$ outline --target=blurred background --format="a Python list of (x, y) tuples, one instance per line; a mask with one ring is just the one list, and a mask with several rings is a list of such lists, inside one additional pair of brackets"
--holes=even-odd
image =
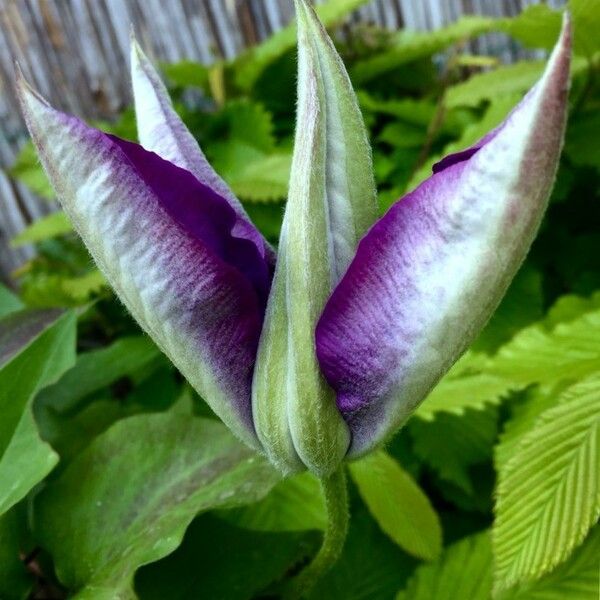
[[(129, 30), (131, 25), (150, 56), (169, 67), (164, 69), (173, 86), (193, 88), (183, 99), (187, 107), (198, 107), (207, 72), (194, 65), (227, 65), (286, 26), (293, 17), (293, 2), (287, 0), (0, 0), (0, 278), (10, 284), (10, 274), (34, 256), (35, 250), (26, 240), (10, 243), (27, 226), (55, 209), (51, 191), (45, 188), (28, 146), (23, 150), (27, 137), (12, 88), (14, 59), (19, 62), (29, 80), (57, 107), (87, 119), (115, 122), (131, 101), (128, 67)], [(348, 46), (347, 58), (351, 61), (370, 56), (398, 44), (398, 30), (429, 31), (447, 27), (465, 15), (480, 15), (496, 18), (513, 17), (529, 6), (537, 4), (536, 0), (335, 0), (327, 3), (318, 0), (330, 25), (341, 25), (337, 34)], [(459, 46), (461, 52), (498, 58), (503, 62), (537, 55), (535, 50), (526, 50), (510, 36), (483, 22), (451, 33), (447, 40), (434, 41), (431, 48), (421, 48), (412, 60), (400, 59), (400, 63), (417, 63), (447, 46)], [(271, 57), (274, 61), (292, 50), (294, 34), (280, 37), (281, 43), (271, 45)], [(293, 79), (277, 72), (273, 84), (291, 99)], [(243, 85), (235, 91), (235, 97), (252, 96), (253, 85)], [(214, 70), (209, 87), (216, 91), (219, 70)], [(560, 0), (552, 0), (546, 4), (555, 9), (565, 3)], [(494, 62), (482, 61), (475, 68), (489, 68)], [(225, 100), (208, 93), (203, 99)], [(441, 70), (444, 56), (436, 64)], [(286, 109), (293, 110), (292, 100)], [(269, 63), (268, 46), (265, 55)]]

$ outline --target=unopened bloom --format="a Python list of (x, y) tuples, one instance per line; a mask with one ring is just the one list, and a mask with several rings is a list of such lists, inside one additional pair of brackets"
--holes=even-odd
[(377, 220), (376, 198), (369, 145), (357, 102), (341, 59), (308, 4), (297, 1), (299, 30), (298, 120), (289, 195), (277, 255), (248, 218), (240, 202), (213, 169), (173, 109), (163, 84), (137, 45), (132, 44), (132, 74), (140, 145), (124, 141), (53, 109), (19, 77), (18, 88), (25, 118), (42, 162), (64, 208), (103, 273), (129, 311), (233, 432), (288, 473), (307, 467), (322, 477), (334, 472), (343, 459), (367, 453), (397, 429), (471, 343), (495, 309), (529, 249), (544, 212), (556, 172), (565, 127), (570, 55), (570, 29), (567, 21), (541, 79), (502, 124), (469, 149), (447, 157), (435, 166), (433, 175)]

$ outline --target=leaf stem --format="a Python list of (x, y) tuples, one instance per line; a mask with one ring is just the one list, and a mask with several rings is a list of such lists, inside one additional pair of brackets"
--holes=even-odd
[(326, 508), (328, 520), (321, 547), (314, 558), (289, 584), (284, 595), (285, 600), (296, 600), (305, 596), (314, 585), (337, 561), (341, 555), (348, 531), (349, 520), (348, 497), (346, 475), (343, 465), (331, 475), (320, 480)]

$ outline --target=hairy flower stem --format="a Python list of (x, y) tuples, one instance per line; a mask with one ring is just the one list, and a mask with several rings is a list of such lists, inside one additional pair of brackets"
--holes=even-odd
[(338, 470), (328, 477), (320, 480), (325, 502), (328, 520), (321, 547), (314, 559), (290, 583), (284, 595), (285, 600), (297, 600), (305, 596), (317, 581), (333, 566), (340, 557), (348, 531), (349, 517), (347, 484), (345, 470), (342, 465)]

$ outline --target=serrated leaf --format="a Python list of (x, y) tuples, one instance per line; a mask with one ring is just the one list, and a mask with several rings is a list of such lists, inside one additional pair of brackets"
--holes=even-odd
[(396, 121), (388, 124), (384, 127), (378, 137), (378, 141), (387, 143), (394, 147), (403, 148), (421, 147), (424, 143), (426, 138), (426, 133), (425, 129), (413, 126), (400, 121)]
[(266, 462), (240, 443), (219, 423), (182, 414), (165, 413), (152, 415), (141, 415), (121, 420), (100, 436), (68, 466), (58, 479), (49, 484), (36, 499), (34, 513), (36, 535), (42, 545), (52, 554), (59, 579), (81, 598), (130, 598), (133, 573), (140, 565), (155, 561), (171, 553), (181, 543), (185, 530), (196, 514), (212, 508), (242, 505), (262, 498), (280, 477)]
[(574, 320), (589, 312), (600, 310), (600, 291), (588, 297), (578, 296), (573, 294), (562, 296), (555, 302), (549, 310), (544, 319), (543, 324), (550, 331), (559, 324), (565, 324)]
[(244, 100), (238, 100), (228, 103), (224, 110), (229, 122), (229, 135), (233, 139), (253, 147), (267, 154), (273, 152), (275, 148), (275, 140), (273, 132), (273, 117), (261, 104)]
[(429, 560), (436, 558), (441, 551), (442, 535), (439, 519), (428, 498), (418, 485), (400, 465), (397, 461), (383, 451), (377, 451), (358, 461), (349, 464), (350, 472), (359, 490), (361, 496), (381, 528), (395, 543), (412, 555)]
[(279, 482), (264, 499), (254, 504), (225, 512), (221, 517), (234, 524), (254, 531), (300, 531), (312, 529), (325, 530), (327, 523), (327, 517), (320, 485), (316, 477), (307, 471)]
[(210, 67), (197, 62), (189, 60), (184, 60), (174, 63), (165, 63), (161, 65), (161, 70), (167, 78), (169, 84), (183, 87), (194, 86), (204, 90), (208, 89)]
[(191, 524), (180, 547), (172, 554), (159, 562), (142, 568), (136, 577), (136, 592), (141, 600), (187, 600), (194, 598), (245, 600), (256, 596), (269, 584), (282, 578), (289, 569), (314, 552), (319, 536), (305, 533), (283, 533), (247, 531), (229, 524), (211, 515), (202, 515)]
[(509, 379), (523, 385), (536, 382), (551, 383), (564, 379), (577, 380), (600, 369), (600, 310), (588, 313), (567, 323), (559, 324), (549, 333), (543, 325), (537, 324), (524, 329), (507, 344), (502, 347), (489, 363), (487, 369), (488, 373)]
[(522, 581), (538, 577), (566, 559), (574, 548), (581, 542), (600, 514), (600, 376), (596, 374), (574, 385), (563, 394), (558, 405), (543, 412), (536, 421), (534, 428), (523, 436), (511, 459), (504, 465), (500, 465), (497, 498), (496, 519), (493, 532), (496, 568), (495, 586), (498, 591)]
[(17, 312), (0, 321), (0, 413), (3, 417), (0, 421), (0, 516), (20, 500), (49, 473), (59, 459), (51, 447), (41, 440), (31, 410), (31, 403), (38, 390), (54, 381), (73, 364), (75, 357), (75, 317), (72, 313), (62, 314), (58, 311)]
[(492, 574), (492, 554), (488, 531), (464, 539), (447, 548), (436, 563), (418, 567), (406, 588), (397, 594), (396, 600), (490, 600), (491, 596)]
[(560, 565), (552, 572), (538, 580), (519, 585), (495, 596), (495, 600), (597, 600), (600, 587), (600, 573), (598, 557), (600, 556), (600, 527), (596, 526), (580, 547), (576, 549), (568, 561)]
[(60, 210), (37, 220), (17, 235), (10, 243), (14, 246), (18, 246), (38, 242), (65, 234), (73, 231), (73, 227), (65, 213)]
[(497, 410), (491, 406), (483, 410), (466, 410), (462, 416), (439, 412), (433, 421), (426, 421), (418, 417), (411, 419), (407, 426), (414, 443), (414, 450), (420, 459), (436, 471), (443, 480), (453, 483), (468, 494), (473, 493), (473, 486), (469, 474), (469, 468), (486, 461), (491, 457), (493, 444), (497, 433)]

